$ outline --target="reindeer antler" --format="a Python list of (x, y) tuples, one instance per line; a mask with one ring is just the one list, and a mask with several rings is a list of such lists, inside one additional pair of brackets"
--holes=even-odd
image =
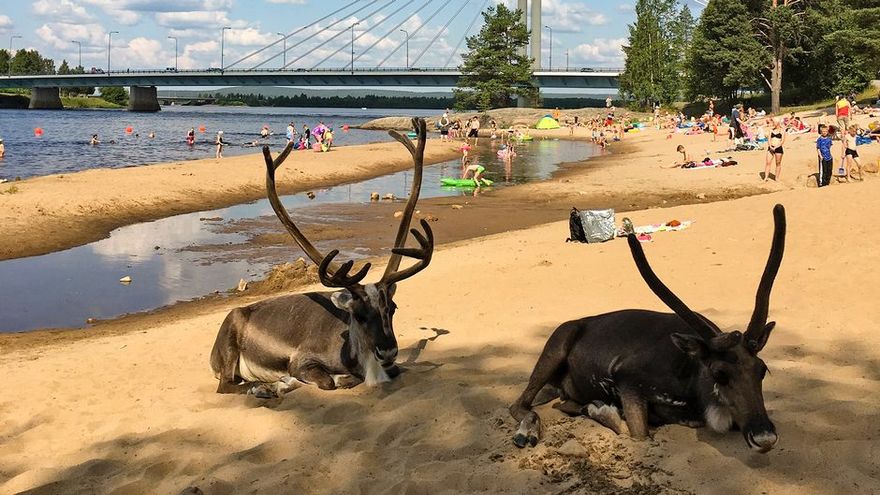
[(328, 275), (327, 271), (334, 258), (339, 254), (339, 250), (333, 249), (321, 262), (318, 269), (318, 276), (323, 285), (328, 287), (343, 288), (350, 287), (359, 283), (367, 274), (371, 266), (371, 263), (366, 263), (357, 273), (352, 276), (348, 275), (354, 264), (354, 260), (349, 260), (339, 267), (332, 275)]
[(426, 220), (421, 219), (420, 223), (425, 232), (425, 237), (414, 227), (410, 231), (420, 245), (420, 248), (412, 248), (396, 247), (392, 249), (394, 255), (410, 257), (418, 260), (418, 262), (403, 270), (395, 271), (382, 278), (383, 282), (389, 285), (392, 285), (416, 274), (426, 268), (431, 261), (434, 247), (434, 239), (432, 229)]
[[(414, 164), (413, 186), (402, 216), (391, 257), (382, 278), (380, 283), (392, 284), (409, 277), (421, 270), (430, 262), (433, 246), (433, 234), (427, 223), (423, 219), (422, 224), (429, 242), (416, 229), (412, 229), (413, 234), (422, 246), (422, 250), (405, 250), (405, 245), (414, 210), (419, 197), (422, 179), (427, 133), (427, 126), (425, 120), (420, 118), (412, 118), (413, 127), (418, 137), (418, 143), (415, 147), (409, 138), (395, 131), (389, 131), (389, 135), (404, 145), (411, 153)], [(397, 272), (403, 256), (414, 257), (420, 260), (419, 263), (401, 272)], [(415, 266), (419, 269), (412, 270)]]
[(629, 219), (624, 219), (625, 228), (628, 232), (627, 239), (632, 256), (640, 273), (647, 284), (659, 299), (671, 309), (702, 337), (708, 341), (720, 333), (716, 326), (707, 319), (693, 311), (662, 282), (650, 266), (640, 242), (637, 237)]
[(319, 268), (319, 278), (325, 286), (333, 288), (344, 288), (358, 284), (367, 274), (370, 267), (369, 263), (365, 264), (358, 273), (352, 276), (347, 275), (353, 267), (354, 261), (348, 261), (334, 271), (333, 275), (327, 274), (333, 260), (338, 254), (338, 250), (334, 250), (326, 256), (320, 253), (297, 227), (290, 217), (280, 200), (276, 189), (275, 172), (283, 163), (291, 151), (293, 146), (292, 141), (285, 148), (273, 161), (268, 145), (263, 147), (263, 153), (267, 169), (266, 185), (268, 199), (276, 215), (295, 241), (306, 254)]
[(786, 232), (786, 219), (784, 205), (778, 204), (773, 208), (774, 222), (774, 233), (770, 253), (757, 291), (755, 307), (745, 334), (747, 339), (754, 339), (757, 334), (762, 331), (766, 324), (769, 311), (769, 301), (771, 290), (783, 258)]

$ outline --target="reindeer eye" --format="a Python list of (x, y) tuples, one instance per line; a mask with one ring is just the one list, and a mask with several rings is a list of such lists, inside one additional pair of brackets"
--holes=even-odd
[(730, 380), (729, 375), (724, 371), (718, 371), (712, 372), (713, 379), (717, 384), (722, 385), (727, 385)]

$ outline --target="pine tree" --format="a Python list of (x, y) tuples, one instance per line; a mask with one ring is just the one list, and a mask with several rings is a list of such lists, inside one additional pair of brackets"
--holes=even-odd
[(626, 56), (625, 70), (620, 79), (620, 89), (640, 105), (649, 106), (655, 101), (671, 103), (679, 97), (683, 85), (681, 72), (684, 49), (686, 45), (685, 34), (681, 23), (693, 21), (688, 10), (686, 14), (679, 11), (675, 0), (638, 0), (635, 7), (637, 18), (635, 24), (629, 26), (628, 44), (622, 48)]
[(464, 56), (461, 68), (462, 75), (454, 92), (457, 108), (475, 108), (482, 111), (492, 108), (512, 106), (514, 96), (519, 96), (531, 101), (537, 100), (538, 91), (532, 77), (531, 68), (532, 59), (520, 53), (520, 49), (528, 44), (529, 32), (521, 19), (521, 11), (508, 9), (503, 3), (489, 8), (483, 13), (484, 24), (479, 34), (467, 38), (468, 53)]
[(771, 93), (771, 111), (775, 114), (779, 114), (783, 77), (784, 62), (792, 56), (794, 52), (800, 50), (800, 43), (804, 27), (802, 23), (804, 2), (800, 0), (771, 0), (770, 4), (765, 6), (760, 17), (756, 18), (754, 22), (759, 37), (764, 43), (767, 65), (761, 75)]
[(842, 25), (836, 30), (827, 36), (827, 40), (835, 45), (843, 52), (842, 61), (851, 63), (856, 72), (872, 76), (880, 72), (880, 6), (876, 0), (842, 0), (838, 14), (842, 19)]
[(761, 45), (754, 36), (751, 23), (754, 17), (747, 4), (739, 0), (711, 0), (703, 11), (694, 33), (687, 55), (687, 95), (689, 99), (704, 98), (719, 98), (732, 101), (740, 89), (754, 87), (760, 84), (759, 71), (765, 63), (764, 53)]

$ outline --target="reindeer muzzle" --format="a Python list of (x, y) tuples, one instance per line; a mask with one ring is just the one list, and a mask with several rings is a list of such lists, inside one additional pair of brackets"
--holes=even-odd
[(381, 363), (383, 367), (387, 367), (393, 365), (398, 354), (398, 349), (395, 347), (390, 349), (381, 349), (377, 348), (374, 350), (374, 354), (377, 360), (377, 361)]

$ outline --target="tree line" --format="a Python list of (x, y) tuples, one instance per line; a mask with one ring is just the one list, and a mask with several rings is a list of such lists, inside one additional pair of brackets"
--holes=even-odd
[(778, 112), (781, 103), (794, 104), (814, 102), (836, 94), (848, 94), (863, 90), (880, 69), (880, 9), (875, 0), (710, 0), (698, 20), (694, 20), (688, 8), (682, 7), (674, 0), (636, 0), (637, 20), (630, 28), (626, 47), (626, 69), (621, 78), (621, 90), (637, 104), (670, 103), (683, 97), (688, 100), (713, 99), (732, 101), (745, 93), (768, 92), (773, 113)]
[(390, 96), (372, 95), (360, 96), (333, 96), (329, 97), (315, 96), (309, 96), (303, 93), (291, 96), (275, 96), (269, 97), (258, 94), (228, 93), (230, 94), (202, 95), (216, 98), (217, 105), (244, 105), (256, 107), (314, 107), (337, 108), (358, 108), (362, 107), (379, 108), (438, 109), (450, 107), (455, 101), (450, 97)]

